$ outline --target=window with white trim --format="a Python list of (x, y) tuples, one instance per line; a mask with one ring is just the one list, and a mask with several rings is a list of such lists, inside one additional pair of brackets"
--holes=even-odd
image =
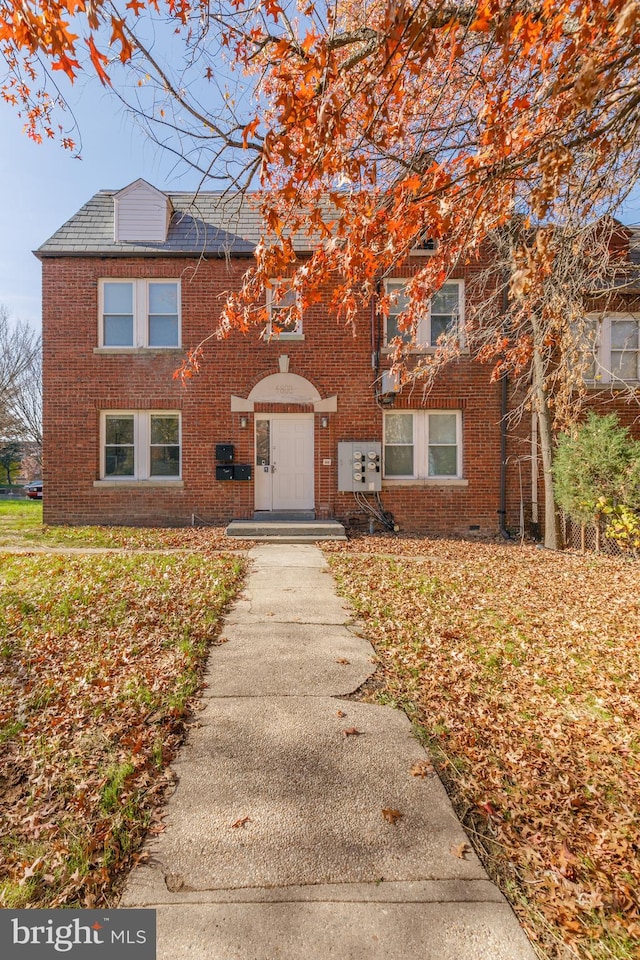
[(640, 382), (640, 316), (627, 313), (612, 313), (598, 318), (589, 316), (585, 322), (585, 350), (588, 354), (589, 363), (585, 373), (585, 379), (602, 383), (633, 382)]
[(269, 339), (301, 339), (303, 335), (302, 317), (290, 312), (292, 308), (298, 307), (298, 293), (293, 287), (290, 280), (274, 280), (271, 287), (267, 288), (267, 306), (269, 315), (268, 334)]
[(180, 282), (175, 280), (134, 280), (102, 279), (99, 284), (99, 346), (106, 348), (175, 348), (180, 346), (181, 337), (180, 306)]
[(462, 475), (462, 411), (385, 411), (384, 421), (383, 478), (388, 479), (460, 479)]
[(178, 480), (181, 476), (181, 413), (174, 411), (114, 411), (102, 411), (101, 420), (101, 479), (120, 480)]
[(389, 279), (385, 283), (387, 293), (393, 299), (385, 323), (385, 346), (389, 345), (394, 338), (399, 337), (404, 343), (411, 343), (414, 339), (416, 348), (435, 348), (441, 338), (455, 335), (461, 343), (463, 336), (464, 298), (464, 280), (447, 280), (425, 305), (414, 329), (399, 330), (399, 317), (408, 307), (409, 299), (406, 293), (408, 279)]

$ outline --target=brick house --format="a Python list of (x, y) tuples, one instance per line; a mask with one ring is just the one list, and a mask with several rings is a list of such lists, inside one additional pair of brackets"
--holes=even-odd
[[(426, 397), (420, 389), (396, 391), (385, 371), (385, 342), (396, 333), (393, 314), (384, 325), (372, 310), (364, 314), (355, 334), (339, 325), (328, 310), (329, 292), (305, 312), (301, 324), (278, 325), (278, 303), (271, 306), (272, 329), (209, 340), (199, 374), (185, 386), (172, 376), (187, 352), (214, 331), (226, 291), (238, 286), (260, 235), (257, 215), (240, 197), (209, 193), (163, 193), (141, 179), (119, 191), (101, 191), (36, 251), (43, 268), (44, 430), (45, 520), (49, 523), (177, 525), (290, 514), (366, 522), (365, 504), (390, 512), (401, 529), (437, 533), (484, 534), (536, 521), (535, 445), (527, 435), (502, 434), (502, 386), (489, 383), (488, 369), (463, 356), (449, 366)], [(465, 267), (433, 299), (419, 335), (422, 342), (434, 344), (440, 332), (454, 324), (464, 331)], [(415, 251), (387, 284), (398, 287), (420, 267), (428, 250)], [(631, 362), (639, 363), (637, 344)]]

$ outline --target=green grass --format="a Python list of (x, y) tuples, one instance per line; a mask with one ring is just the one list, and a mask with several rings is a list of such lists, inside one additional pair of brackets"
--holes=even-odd
[(21, 541), (28, 535), (41, 534), (43, 510), (42, 502), (35, 500), (26, 500), (0, 500), (0, 544), (8, 543), (13, 539)]
[[(230, 549), (230, 542), (224, 538), (224, 528), (210, 527), (155, 528), (97, 525), (75, 526), (60, 525), (54, 526), (43, 524), (43, 502), (25, 500), (21, 501), (0, 501), (0, 548), (13, 549), (47, 548), (62, 549), (164, 550), (187, 549), (214, 551)], [(233, 549), (243, 549), (248, 544), (235, 540)]]
[(106, 781), (100, 793), (100, 805), (102, 812), (106, 814), (111, 812), (118, 807), (125, 782), (135, 771), (135, 767), (129, 760), (110, 768), (107, 773), (106, 777)]

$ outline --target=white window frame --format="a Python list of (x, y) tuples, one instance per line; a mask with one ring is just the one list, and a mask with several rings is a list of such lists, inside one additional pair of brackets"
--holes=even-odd
[[(400, 410), (385, 411), (383, 415), (383, 479), (388, 482), (414, 480), (438, 481), (459, 480), (463, 479), (463, 423), (461, 410), (441, 409), (417, 410), (418, 409)], [(413, 416), (413, 473), (405, 475), (387, 474), (386, 469), (386, 440), (385, 421), (388, 416)], [(429, 457), (430, 439), (429, 435), (430, 425), (430, 416), (444, 415), (456, 415), (456, 474), (429, 474)]]
[[(182, 421), (181, 412), (176, 410), (149, 410), (109, 409), (100, 412), (100, 480), (116, 483), (127, 483), (145, 481), (164, 483), (181, 482), (182, 476)], [(152, 416), (178, 417), (178, 440), (180, 451), (179, 474), (163, 475), (151, 474), (151, 420)], [(134, 473), (130, 475), (106, 475), (106, 424), (108, 417), (132, 417), (134, 429)]]
[[(431, 342), (431, 298), (425, 306), (425, 313), (419, 318), (416, 331), (415, 343), (411, 346), (411, 350), (422, 352), (434, 352), (437, 348), (437, 344)], [(465, 286), (463, 279), (451, 279), (443, 282), (442, 287), (454, 285), (458, 287), (458, 343), (461, 348), (465, 346), (464, 325), (465, 304), (464, 300)], [(387, 278), (385, 282), (385, 293), (391, 296), (394, 290), (402, 290), (411, 282), (411, 278)], [(384, 317), (384, 350), (392, 349), (388, 337), (388, 322), (389, 316), (398, 316), (391, 309), (388, 316)]]
[[(175, 278), (159, 278), (133, 279), (114, 276), (100, 278), (98, 286), (98, 341), (99, 349), (108, 351), (125, 352), (139, 349), (164, 351), (180, 349), (182, 341), (181, 304), (181, 281)], [(126, 345), (109, 345), (105, 343), (104, 314), (104, 296), (105, 284), (128, 284), (132, 285), (133, 333), (133, 343)], [(149, 284), (170, 284), (176, 287), (177, 295), (177, 343), (168, 345), (150, 345), (149, 340)]]
[[(279, 332), (274, 330), (272, 322), (272, 310), (278, 306), (274, 301), (274, 295), (276, 290), (281, 287), (285, 287), (289, 289), (293, 289), (292, 280), (284, 277), (284, 279), (274, 279), (270, 280), (271, 286), (267, 288), (267, 306), (268, 314), (267, 339), (272, 340), (287, 340), (291, 341), (300, 340), (304, 340), (303, 320), (302, 315), (298, 318), (295, 331), (283, 331)], [(300, 296), (298, 291), (296, 291), (296, 302), (299, 307), (300, 304)]]
[[(620, 384), (636, 383), (640, 382), (640, 314), (629, 312), (609, 312), (605, 314), (590, 314), (585, 318), (589, 324), (595, 325), (595, 340), (590, 346), (594, 359), (595, 376), (584, 375), (586, 382), (594, 385), (603, 384), (613, 385)], [(633, 321), (638, 325), (639, 333), (639, 347), (633, 351), (637, 353), (637, 364), (636, 369), (637, 375), (636, 379), (625, 380), (613, 373), (611, 360), (612, 350), (611, 325), (615, 320)]]

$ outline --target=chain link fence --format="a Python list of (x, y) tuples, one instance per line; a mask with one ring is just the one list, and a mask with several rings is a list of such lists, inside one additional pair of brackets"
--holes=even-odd
[(624, 557), (639, 556), (634, 552), (607, 535), (607, 521), (587, 524), (574, 521), (561, 511), (560, 516), (560, 529), (564, 548), (582, 553), (590, 552), (618, 557)]

